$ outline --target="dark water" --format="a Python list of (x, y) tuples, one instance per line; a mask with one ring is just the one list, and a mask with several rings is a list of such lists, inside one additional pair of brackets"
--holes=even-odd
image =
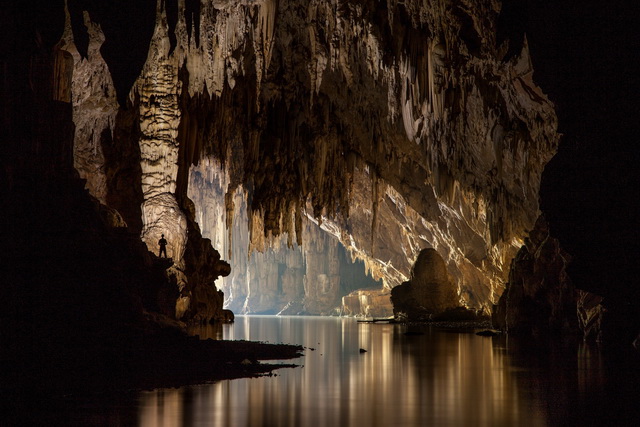
[[(193, 330), (202, 337), (300, 344), (307, 348), (303, 357), (282, 362), (301, 364), (296, 368), (281, 368), (271, 377), (224, 381), (205, 385), (145, 391), (131, 391), (89, 398), (71, 397), (50, 404), (37, 397), (25, 400), (24, 407), (12, 410), (23, 417), (1, 425), (128, 426), (156, 427), (209, 426), (316, 426), (320, 427), (363, 426), (640, 426), (640, 359), (637, 353), (604, 352), (581, 342), (547, 343), (531, 339), (520, 340), (504, 337), (482, 337), (468, 331), (456, 331), (426, 326), (409, 328), (405, 325), (359, 323), (347, 318), (239, 316), (234, 324)], [(6, 404), (12, 396), (0, 396)]]
[(252, 317), (237, 317), (235, 324), (196, 331), (203, 336), (300, 344), (309, 348), (298, 362), (304, 367), (280, 369), (274, 377), (225, 381), (209, 385), (142, 392), (137, 397), (139, 426), (152, 426), (459, 426), (636, 425), (640, 403), (636, 364), (629, 370), (627, 362), (608, 358), (597, 349), (578, 343), (551, 346), (528, 340), (518, 342), (504, 337), (483, 337), (467, 332), (458, 332), (426, 326), (409, 329), (404, 325), (357, 323), (354, 319), (302, 317)]

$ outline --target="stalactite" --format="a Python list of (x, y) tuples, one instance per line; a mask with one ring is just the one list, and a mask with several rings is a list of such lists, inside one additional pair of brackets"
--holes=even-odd
[[(69, 11), (65, 7), (65, 31), (58, 45), (65, 63), (73, 63), (70, 82), (70, 87), (59, 87), (56, 95), (73, 104), (73, 120), (75, 125), (74, 148), (74, 166), (82, 178), (87, 180), (86, 186), (92, 195), (102, 202), (106, 203), (107, 187), (107, 178), (105, 172), (105, 159), (102, 147), (103, 138), (108, 141), (112, 139), (118, 107), (114, 85), (108, 67), (101, 54), (100, 49), (105, 39), (100, 25), (93, 22), (88, 12), (83, 12), (83, 22), (89, 38), (86, 57), (81, 56), (76, 46)], [(61, 61), (56, 60), (56, 69), (60, 69)]]
[(371, 256), (375, 258), (375, 247), (374, 243), (376, 239), (378, 224), (378, 210), (381, 199), (381, 183), (375, 170), (371, 170), (371, 184), (372, 194), (371, 198), (372, 202), (371, 239)]
[[(557, 146), (556, 119), (551, 105), (533, 82), (531, 62), (526, 41), (519, 56), (503, 63), (495, 59), (495, 18), (497, 2), (387, 1), (377, 10), (369, 2), (323, 1), (200, 2), (197, 8), (185, 0), (179, 0), (171, 28), (161, 1), (157, 1), (157, 22), (145, 68), (129, 97), (140, 113), (142, 186), (145, 200), (176, 194), (182, 205), (191, 185), (190, 170), (208, 156), (215, 158), (225, 175), (225, 189), (220, 195), (221, 228), (228, 246), (223, 252), (233, 254), (239, 224), (233, 215), (246, 215), (248, 252), (302, 245), (308, 219), (343, 243), (388, 290), (405, 279), (420, 248), (433, 247), (441, 254), (464, 300), (483, 308), (498, 294), (506, 275), (504, 258), (511, 254), (518, 239), (535, 222), (540, 174)], [(150, 248), (156, 244), (156, 235), (145, 236)], [(145, 211), (145, 220), (156, 221)], [(250, 292), (236, 287), (234, 293)]]

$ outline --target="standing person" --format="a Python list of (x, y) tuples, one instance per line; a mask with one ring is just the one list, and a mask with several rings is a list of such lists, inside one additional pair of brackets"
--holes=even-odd
[(162, 233), (161, 238), (158, 243), (160, 248), (159, 251), (159, 257), (162, 257), (163, 252), (164, 253), (164, 257), (167, 258), (166, 245), (167, 247), (167, 241), (164, 237), (164, 233), (163, 235)]

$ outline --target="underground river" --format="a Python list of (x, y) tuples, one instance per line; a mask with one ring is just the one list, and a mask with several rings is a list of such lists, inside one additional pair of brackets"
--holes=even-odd
[[(536, 426), (568, 424), (598, 425), (605, 421), (632, 422), (637, 414), (634, 395), (637, 388), (628, 372), (619, 379), (607, 367), (605, 357), (598, 349), (581, 343), (548, 346), (526, 340), (520, 342), (504, 337), (483, 337), (468, 331), (461, 332), (429, 326), (359, 323), (351, 318), (305, 317), (239, 316), (234, 324), (194, 331), (204, 337), (300, 344), (306, 347), (305, 356), (298, 361), (302, 367), (279, 369), (273, 377), (234, 380), (199, 386), (142, 392), (139, 397), (139, 426), (333, 426), (513, 426), (517, 425)], [(624, 387), (631, 388), (625, 396)]]
[(266, 377), (231, 380), (186, 387), (127, 392), (107, 399), (81, 399), (66, 402), (69, 425), (134, 425), (146, 427), (220, 426), (495, 426), (640, 425), (638, 360), (636, 352), (623, 357), (580, 342), (545, 344), (532, 339), (520, 340), (503, 336), (485, 337), (468, 330), (444, 329), (426, 325), (412, 326), (398, 324), (360, 323), (352, 318), (314, 317), (239, 316), (233, 324), (201, 327), (190, 331), (205, 338), (299, 344), (305, 346), (304, 357), (281, 362), (300, 364), (295, 368), (283, 368)]

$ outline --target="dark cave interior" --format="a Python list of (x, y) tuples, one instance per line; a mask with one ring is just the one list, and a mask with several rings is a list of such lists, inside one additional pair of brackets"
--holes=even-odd
[[(640, 90), (640, 62), (636, 53), (640, 47), (640, 40), (637, 36), (638, 19), (631, 2), (613, 2), (605, 7), (597, 1), (580, 2), (527, 1), (514, 3), (516, 19), (528, 36), (537, 79), (555, 104), (563, 137), (558, 152), (544, 170), (541, 192), (541, 206), (552, 225), (553, 231), (573, 258), (569, 271), (574, 282), (584, 284), (585, 288), (619, 301), (625, 301), (627, 306), (637, 306), (640, 288), (634, 283), (639, 274), (638, 264), (634, 259), (640, 250), (640, 203), (637, 198), (640, 173), (636, 165), (640, 157), (637, 139), (639, 123), (634, 114), (638, 108), (638, 98), (629, 95)], [(637, 307), (624, 314), (637, 318)]]
[[(498, 23), (498, 41), (509, 39), (513, 52), (517, 52), (526, 34), (532, 54), (536, 79), (554, 103), (559, 117), (559, 130), (563, 135), (559, 150), (545, 170), (541, 192), (541, 206), (562, 244), (572, 256), (571, 276), (587, 289), (614, 298), (637, 301), (640, 296), (640, 288), (631, 283), (638, 275), (638, 263), (633, 260), (639, 251), (640, 203), (636, 200), (640, 174), (635, 166), (640, 158), (640, 150), (636, 143), (639, 123), (634, 114), (638, 106), (637, 98), (631, 95), (640, 89), (638, 49), (640, 45), (636, 32), (638, 21), (631, 2), (615, 1), (603, 8), (598, 1), (563, 1), (516, 0), (504, 2)], [(155, 2), (151, 0), (142, 2), (77, 0), (68, 2), (80, 51), (87, 41), (83, 41), (82, 10), (88, 10), (102, 26), (107, 40), (101, 50), (112, 72), (120, 102), (124, 104), (124, 97), (142, 68), (153, 29)], [(63, 17), (61, 0), (40, 5), (27, 13), (44, 37), (51, 41), (59, 39)], [(10, 31), (11, 26), (4, 26), (5, 31)]]
[[(640, 106), (636, 94), (640, 92), (638, 16), (632, 13), (632, 2), (613, 2), (604, 6), (597, 1), (505, 0), (499, 23), (499, 38), (512, 40), (514, 55), (526, 33), (535, 72), (534, 78), (556, 106), (562, 137), (558, 152), (544, 169), (539, 203), (555, 235), (572, 258), (568, 273), (576, 286), (604, 296), (610, 304), (614, 321), (624, 339), (637, 335), (640, 318), (639, 264), (635, 258), (640, 251), (640, 204), (638, 200), (640, 147), (637, 143), (640, 123), (636, 116)], [(8, 278), (19, 285), (29, 281), (59, 283), (70, 278), (72, 295), (61, 296), (51, 291), (40, 294), (45, 285), (26, 287), (20, 301), (35, 299), (43, 307), (39, 321), (61, 322), (68, 326), (89, 312), (96, 314), (92, 324), (98, 331), (111, 316), (116, 329), (132, 321), (129, 317), (138, 301), (125, 292), (104, 294), (112, 282), (126, 275), (125, 284), (141, 276), (138, 286), (152, 286), (143, 279), (158, 273), (154, 267), (135, 265), (140, 253), (124, 254), (112, 250), (109, 244), (136, 239), (126, 234), (105, 239), (96, 233), (78, 238), (77, 223), (93, 221), (84, 202), (70, 201), (79, 190), (67, 177), (57, 177), (56, 162), (70, 166), (70, 160), (47, 155), (46, 149), (69, 139), (70, 108), (55, 101), (46, 104), (40, 98), (50, 85), (25, 72), (35, 52), (56, 45), (64, 28), (64, 0), (54, 0), (2, 7), (0, 18), (0, 80), (8, 91), (2, 94), (2, 127), (7, 130), (1, 137), (3, 171), (22, 169), (28, 177), (15, 183), (1, 182), (3, 202), (2, 228), (3, 258), (13, 263)], [(143, 67), (154, 25), (155, 1), (68, 1), (80, 53), (86, 51), (87, 39), (83, 39), (82, 12), (88, 9), (107, 37), (101, 50), (112, 75), (120, 104), (126, 110), (129, 90)], [(56, 310), (56, 304), (68, 305), (94, 298), (107, 299), (124, 308), (115, 314), (104, 305), (88, 306), (70, 316)], [(3, 313), (3, 321), (13, 316), (20, 319), (10, 325), (34, 324), (22, 318), (31, 312), (21, 305)], [(49, 257), (48, 248), (55, 248), (59, 240), (69, 253), (82, 252), (73, 262), (64, 251)], [(104, 282), (85, 290), (82, 279), (100, 273)], [(51, 194), (64, 194), (48, 214), (46, 202)], [(89, 253), (96, 244), (107, 265)], [(80, 275), (71, 280), (66, 263)], [(64, 216), (64, 208), (77, 207), (73, 215)], [(34, 331), (35, 337), (44, 337), (46, 330)], [(195, 1), (187, 1), (188, 7), (196, 10)], [(2, 292), (12, 293), (17, 289), (16, 285)], [(13, 337), (20, 346), (26, 339)], [(33, 199), (23, 196), (34, 190)], [(123, 266), (114, 271), (113, 263)], [(12, 327), (3, 326), (3, 334)]]

